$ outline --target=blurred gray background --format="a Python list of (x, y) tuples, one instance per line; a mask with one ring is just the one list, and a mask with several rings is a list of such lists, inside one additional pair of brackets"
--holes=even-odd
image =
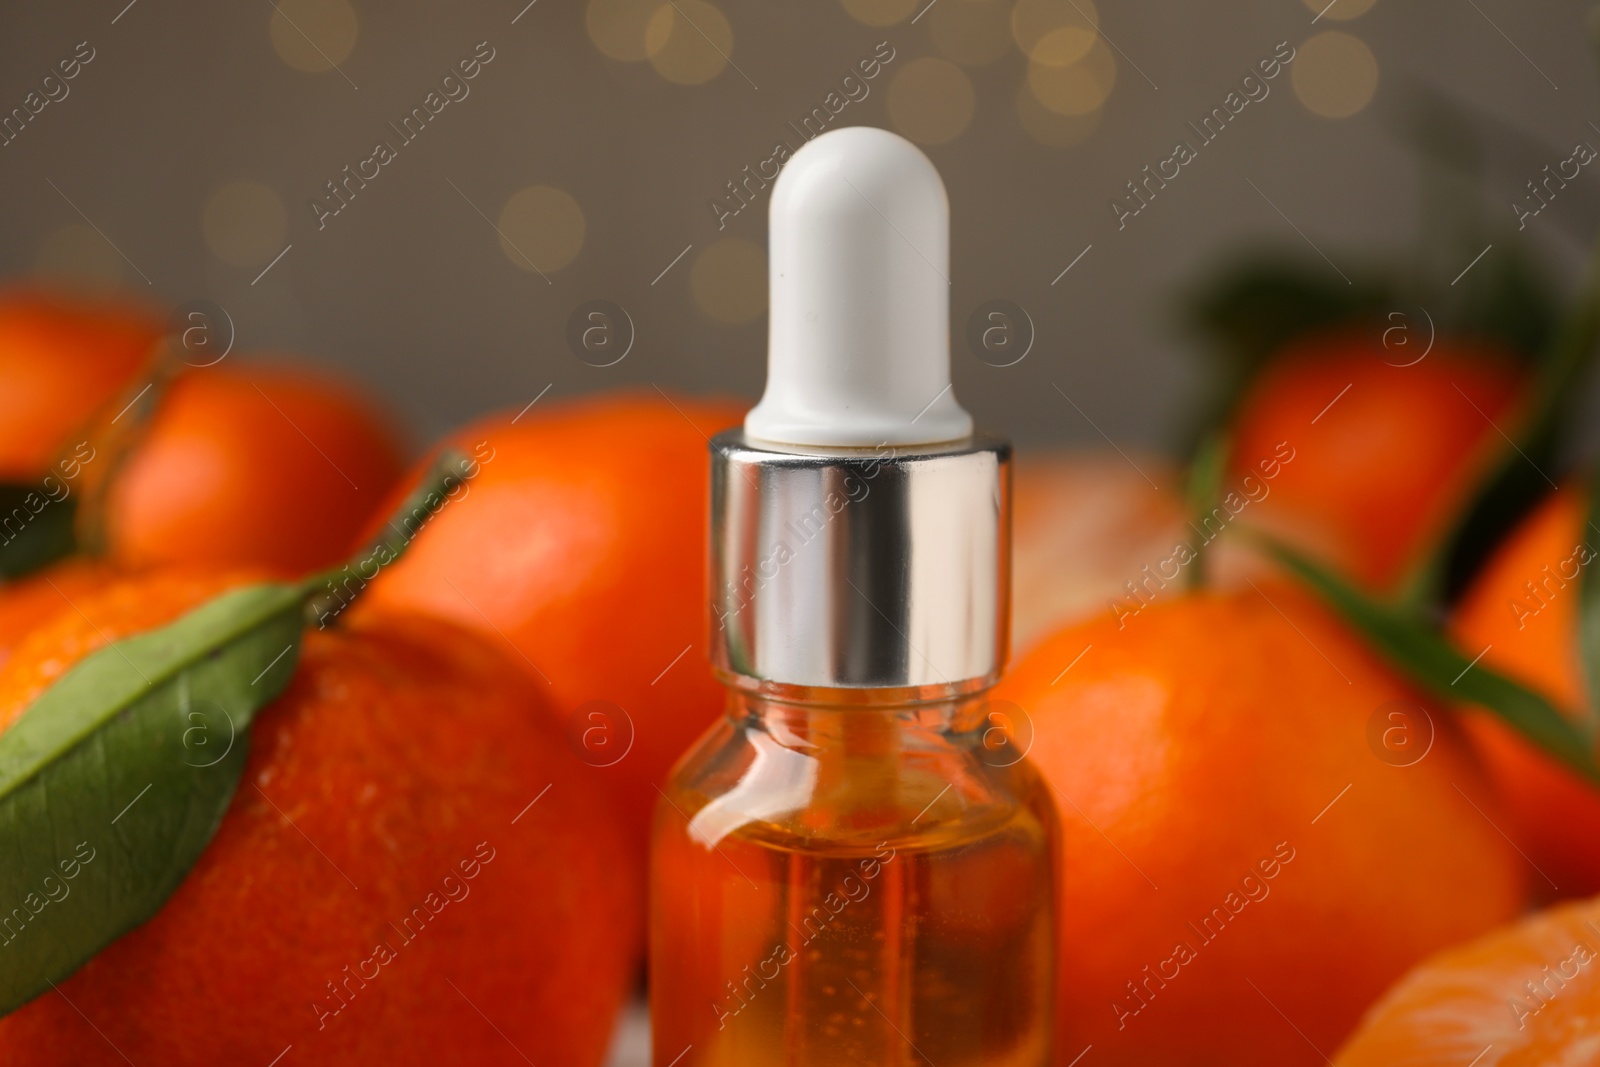
[[(1410, 241), (1418, 212), (1415, 153), (1396, 131), (1396, 103), (1414, 85), (1440, 88), (1548, 146), (1552, 165), (1579, 139), (1600, 145), (1600, 105), (1583, 4), (1499, 0), (1239, 0), (1206, 4), (1119, 0), (812, 0), (810, 4), (709, 0), (234, 0), (101, 0), (8, 6), (0, 19), (0, 110), (57, 95), (0, 147), (0, 272), (144, 295), (167, 304), (210, 298), (234, 318), (240, 349), (296, 352), (361, 376), (408, 421), (418, 443), (482, 411), (627, 384), (757, 396), (765, 369), (765, 192), (720, 225), (711, 201), (799, 134), (789, 123), (855, 94), (832, 123), (886, 125), (920, 141), (944, 174), (953, 207), (952, 331), (957, 392), (983, 423), (1024, 439), (1163, 445), (1203, 381), (1204, 364), (1175, 327), (1174, 295), (1243, 244), (1275, 241), (1344, 267)], [(1297, 57), (1121, 231), (1108, 204), (1233, 91), (1285, 41)], [(992, 367), (967, 350), (962, 329), (975, 307), (1000, 298), (1026, 309), (1037, 331), (1033, 350), (1016, 366)], [(576, 308), (600, 300), (624, 309), (636, 335), (626, 359), (602, 368), (573, 354), (566, 330)], [(378, 170), (336, 215), (317, 217), (345, 166)], [(438, 111), (409, 144), (393, 128), (432, 94)], [(94, 53), (69, 82), (43, 82), (83, 41)], [(1538, 219), (1555, 261), (1577, 268), (1555, 218)], [(443, 81), (475, 52), (493, 57), (468, 81)], [(886, 56), (872, 79), (844, 82), (875, 51)], [(396, 146), (388, 164), (364, 164), (381, 140)], [(1503, 188), (1508, 206), (1537, 168)]]

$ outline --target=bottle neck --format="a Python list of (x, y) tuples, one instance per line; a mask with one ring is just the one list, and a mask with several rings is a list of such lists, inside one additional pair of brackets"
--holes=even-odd
[(702, 769), (713, 778), (726, 775), (722, 796), (693, 817), (710, 839), (719, 839), (735, 827), (763, 821), (805, 839), (855, 840), (860, 845), (948, 832), (1007, 817), (1013, 805), (1016, 769), (1031, 741), (1031, 727), (1012, 705), (990, 701), (988, 684), (924, 687), (912, 690), (812, 688), (766, 684), (730, 687), (727, 724), (717, 743), (733, 745), (725, 759), (710, 760)]
[(761, 681), (720, 671), (722, 681), (730, 689), (730, 715), (736, 719), (755, 718), (774, 736), (803, 738), (813, 744), (856, 736), (872, 722), (880, 729), (904, 729), (945, 733), (966, 733), (982, 727), (990, 711), (987, 696), (997, 679), (981, 678), (953, 684), (878, 689), (799, 686)]

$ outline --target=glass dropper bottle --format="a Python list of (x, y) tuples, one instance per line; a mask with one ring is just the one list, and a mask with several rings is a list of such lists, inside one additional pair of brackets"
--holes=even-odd
[(650, 979), (654, 1059), (656, 1067), (911, 1067), (1043, 1067), (1051, 1062), (1058, 832), (1049, 795), (1030, 765), (1001, 744), (986, 699), (1008, 651), (1010, 445), (975, 432), (950, 390), (948, 336), (948, 203), (937, 170), (915, 146), (888, 131), (856, 126), (821, 135), (794, 155), (775, 185), (770, 212), (771, 313), (768, 390), (742, 427), (713, 439), (712, 563), (713, 659), (728, 689), (727, 714), (676, 766), (658, 804), (652, 838)]

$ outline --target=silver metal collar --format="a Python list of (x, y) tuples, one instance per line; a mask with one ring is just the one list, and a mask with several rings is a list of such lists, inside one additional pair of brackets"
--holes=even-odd
[(713, 662), (722, 670), (749, 679), (803, 687), (892, 688), (948, 685), (996, 678), (1007, 657), (1010, 583), (1010, 443), (983, 435), (944, 445), (867, 449), (812, 449), (772, 445), (731, 429), (712, 440), (711, 602)]

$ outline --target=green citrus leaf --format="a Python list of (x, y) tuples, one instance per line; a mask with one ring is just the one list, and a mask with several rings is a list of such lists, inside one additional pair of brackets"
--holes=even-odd
[(281, 692), (293, 675), (303, 624), (304, 587), (266, 583), (228, 592), (159, 629), (105, 647), (84, 658), (41, 695), (11, 728), (0, 734), (0, 974), (0, 1015), (15, 1009), (67, 977), (108, 943), (154, 914), (182, 880), (219, 826), (243, 772), (250, 724), (256, 712)]
[(1589, 739), (1544, 696), (1465, 656), (1432, 626), (1408, 610), (1376, 601), (1332, 571), (1279, 541), (1263, 536), (1262, 540), (1273, 556), (1314, 591), (1372, 644), (1392, 664), (1421, 687), (1447, 702), (1476, 704), (1492, 712), (1545, 751), (1595, 785), (1600, 785), (1600, 775)]
[[(1588, 703), (1588, 724), (1591, 734), (1600, 726), (1600, 579), (1594, 575), (1595, 566), (1586, 566), (1579, 583), (1577, 638), (1579, 647), (1579, 661)], [(1591, 535), (1600, 535), (1600, 466), (1596, 466), (1596, 475), (1591, 480), (1586, 518), (1587, 527), (1579, 533), (1583, 544), (1594, 544)]]
[(1359, 285), (1341, 281), (1322, 264), (1296, 255), (1270, 252), (1235, 261), (1208, 275), (1208, 282), (1188, 299), (1187, 318), (1191, 326), (1216, 346), (1216, 355), (1253, 371), (1298, 336), (1386, 310), (1392, 305), (1390, 280), (1363, 276)]
[(78, 501), (70, 496), (55, 500), (41, 484), (0, 483), (0, 581), (16, 578), (72, 553), (76, 547), (74, 528)]
[(1491, 471), (1456, 518), (1455, 525), (1422, 566), (1433, 573), (1439, 593), (1447, 604), (1459, 596), (1498, 543), (1554, 485), (1551, 475), (1573, 429), (1576, 406), (1583, 396), (1580, 386), (1592, 367), (1600, 338), (1600, 272), (1599, 268), (1556, 339), (1534, 383), (1529, 404)]
[(326, 605), (313, 612), (307, 601), (335, 598), (341, 611), (349, 599), (322, 589), (353, 570), (361, 576), (398, 558), (421, 527), (477, 473), (478, 465), (457, 453), (445, 452), (390, 521), (383, 539), (342, 569), (292, 585), (269, 583), (226, 592), (164, 627), (110, 645), (84, 658), (34, 701), (0, 740), (0, 1013), (9, 1013), (63, 980), (110, 942), (155, 914), (181, 882), (218, 829), (243, 772), (254, 713), (281, 693), (292, 677), (308, 615), (324, 626), (339, 612)]

